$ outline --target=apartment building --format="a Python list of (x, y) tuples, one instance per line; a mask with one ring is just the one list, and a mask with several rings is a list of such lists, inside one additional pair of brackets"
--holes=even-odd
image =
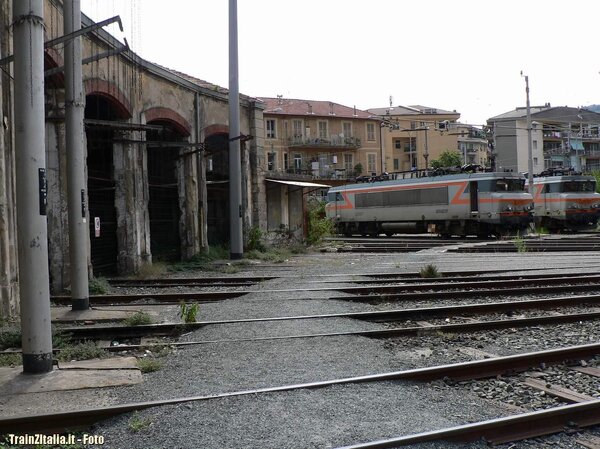
[(345, 179), (357, 176), (382, 172), (379, 120), (367, 112), (328, 101), (259, 97), (265, 107), (263, 114), (264, 120), (264, 147), (267, 160), (267, 176), (272, 177), (301, 179)]
[[(577, 170), (587, 172), (600, 168), (600, 114), (584, 108), (562, 107), (552, 107), (549, 103), (542, 106), (535, 106), (530, 108), (532, 123), (532, 146), (533, 172), (538, 173), (550, 167), (572, 167)], [(496, 163), (499, 168), (522, 172), (528, 172), (527, 111), (524, 106), (488, 119), (488, 125), (493, 129), (495, 143)]]
[(392, 172), (424, 169), (445, 150), (456, 150), (458, 145), (457, 134), (452, 130), (460, 116), (459, 112), (417, 105), (411, 106), (399, 106), (369, 109), (368, 112), (381, 119), (382, 129), (383, 153), (382, 158), (384, 167), (383, 171)]
[(455, 126), (450, 126), (449, 133), (456, 133), (457, 137), (457, 150), (462, 156), (463, 164), (477, 164), (485, 167), (489, 165), (489, 149), (488, 140), (485, 131), (480, 128), (474, 126), (459, 123)]

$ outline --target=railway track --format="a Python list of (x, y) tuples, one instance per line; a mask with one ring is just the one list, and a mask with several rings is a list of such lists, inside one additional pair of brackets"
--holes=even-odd
[[(566, 275), (519, 277), (515, 279), (506, 278), (476, 281), (469, 280), (453, 282), (449, 279), (445, 278), (418, 284), (411, 281), (394, 285), (392, 279), (386, 278), (391, 285), (372, 285), (349, 287), (326, 287), (272, 290), (240, 290), (201, 292), (160, 293), (150, 292), (131, 294), (90, 295), (89, 301), (92, 306), (135, 303), (147, 305), (157, 305), (187, 302), (210, 302), (242, 297), (251, 293), (287, 293), (294, 294), (294, 299), (313, 299), (309, 297), (299, 297), (298, 293), (315, 292), (334, 292), (338, 291), (355, 295), (356, 296), (330, 296), (331, 300), (350, 300), (367, 301), (417, 299), (442, 299), (480, 296), (503, 296), (511, 294), (540, 294), (552, 292), (578, 292), (595, 291), (600, 288), (597, 284), (600, 280), (600, 275)], [(52, 296), (51, 301), (58, 305), (68, 305), (72, 302), (70, 296)]]
[[(543, 365), (552, 365), (571, 360), (585, 360), (600, 354), (600, 344), (590, 344), (496, 358), (416, 369), (298, 384), (230, 392), (212, 395), (175, 398), (164, 400), (133, 403), (55, 413), (24, 415), (0, 419), (0, 434), (12, 433), (16, 434), (46, 432), (55, 432), (59, 433), (87, 427), (102, 420), (125, 413), (156, 407), (199, 401), (211, 401), (239, 396), (270, 394), (305, 389), (316, 389), (345, 384), (357, 384), (387, 381), (410, 381), (427, 382), (440, 379), (466, 380), (513, 374)], [(531, 435), (531, 431), (525, 433), (514, 430), (531, 427), (532, 423), (546, 424), (533, 427), (538, 435), (556, 431), (563, 428), (568, 422), (576, 422), (581, 426), (600, 424), (600, 399), (573, 406), (559, 407), (552, 410), (522, 414), (484, 423), (472, 424), (451, 429), (446, 429), (408, 437), (399, 437), (404, 439), (390, 439), (364, 445), (348, 446), (354, 448), (380, 448), (417, 442), (446, 440), (463, 441), (496, 435), (517, 439), (523, 438)], [(506, 429), (512, 425), (513, 431), (507, 433)]]
[[(314, 319), (347, 318), (369, 321), (392, 323), (405, 320), (458, 317), (499, 312), (512, 312), (520, 310), (536, 310), (555, 309), (562, 306), (593, 305), (600, 303), (600, 295), (532, 300), (456, 306), (350, 313), (300, 316), (188, 323), (169, 323), (132, 326), (85, 326), (65, 327), (60, 330), (77, 340), (92, 339), (125, 339), (149, 336), (175, 336), (211, 325), (251, 322), (265, 322)], [(366, 330), (350, 332), (338, 332), (270, 337), (246, 338), (226, 341), (258, 341), (282, 339), (345, 336), (362, 336), (374, 338), (384, 338), (402, 336), (417, 336), (429, 333), (443, 332), (452, 333), (463, 333), (497, 329), (516, 328), (538, 325), (568, 323), (600, 319), (600, 310), (592, 312), (570, 312), (545, 316), (534, 316), (522, 318), (496, 319), (464, 322), (456, 324), (448, 324), (411, 327), (400, 327), (377, 330)], [(196, 344), (218, 343), (222, 341), (201, 341)], [(129, 347), (120, 350), (133, 349), (133, 345)]]
[(559, 239), (552, 237), (526, 238), (500, 241), (494, 240), (468, 239), (464, 238), (458, 239), (415, 238), (411, 239), (407, 238), (398, 239), (392, 238), (333, 238), (328, 240), (332, 243), (343, 245), (337, 248), (338, 252), (363, 253), (415, 252), (428, 249), (447, 246), (447, 252), (464, 253), (484, 253), (537, 252), (561, 252), (600, 251), (600, 238), (585, 236), (579, 237), (575, 236)]

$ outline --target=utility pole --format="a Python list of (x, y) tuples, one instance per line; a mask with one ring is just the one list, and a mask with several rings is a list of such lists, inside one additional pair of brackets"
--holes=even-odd
[(229, 191), (230, 213), (230, 259), (241, 259), (243, 255), (243, 233), (241, 191), (241, 145), (239, 102), (238, 48), (237, 5), (237, 0), (229, 0)]
[[(87, 310), (89, 306), (88, 261), (88, 240), (89, 231), (87, 221), (87, 197), (85, 177), (84, 134), (83, 122), (85, 109), (85, 97), (83, 92), (81, 58), (81, 37), (78, 36), (65, 42), (65, 86), (67, 177), (70, 268), (72, 310)], [(81, 17), (80, 0), (64, 0), (64, 34), (68, 35), (79, 30), (81, 26)]]
[[(532, 123), (530, 105), (529, 88), (528, 77), (529, 76), (525, 75), (526, 91), (526, 102), (527, 124), (527, 133), (528, 155), (528, 190), (531, 195), (535, 194), (534, 193), (533, 176), (533, 168), (532, 145)], [(521, 74), (523, 76), (522, 71)]]
[(23, 373), (43, 373), (52, 371), (52, 348), (47, 239), (46, 196), (44, 82), (44, 0), (13, 0), (14, 72), (14, 105), (15, 127), (18, 254), (22, 342)]

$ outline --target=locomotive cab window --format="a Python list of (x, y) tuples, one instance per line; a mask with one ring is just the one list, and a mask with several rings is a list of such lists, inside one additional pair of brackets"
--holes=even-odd
[(596, 186), (595, 181), (568, 181), (566, 182), (556, 182), (547, 184), (544, 188), (544, 193), (563, 193), (586, 192), (595, 192), (595, 188)]
[(520, 179), (491, 179), (489, 180), (484, 180), (478, 181), (478, 188), (479, 192), (520, 192), (524, 191), (525, 180)]
[(331, 192), (327, 194), (327, 200), (330, 202), (340, 201), (344, 201), (342, 194), (338, 192)]

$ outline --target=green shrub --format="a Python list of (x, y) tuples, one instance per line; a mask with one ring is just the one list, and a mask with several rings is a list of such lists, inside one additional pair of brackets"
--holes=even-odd
[(10, 348), (21, 348), (21, 333), (20, 329), (16, 329), (12, 328), (13, 329), (7, 329), (1, 332), (0, 333), (0, 350), (4, 350)]
[(149, 357), (143, 358), (137, 358), (137, 364), (139, 368), (142, 373), (148, 373), (157, 371), (163, 367), (163, 363), (155, 358)]
[(262, 241), (263, 237), (262, 231), (257, 227), (251, 227), (248, 233), (248, 239), (247, 250), (265, 251), (265, 246)]
[(526, 243), (519, 233), (517, 233), (517, 234), (513, 240), (513, 244), (514, 244), (516, 248), (518, 253), (524, 253), (528, 252), (527, 244)]
[(332, 221), (326, 217), (325, 208), (326, 203), (322, 201), (314, 199), (308, 203), (308, 218), (307, 241), (308, 244), (313, 245), (320, 243), (324, 237), (331, 236), (334, 230), (334, 226)]
[(56, 358), (60, 361), (82, 360), (86, 360), (98, 358), (106, 358), (108, 355), (106, 351), (98, 346), (92, 341), (85, 341), (85, 342), (73, 345), (66, 346), (60, 349)]
[(147, 313), (142, 311), (138, 311), (123, 320), (123, 323), (128, 326), (132, 326), (145, 325), (154, 323), (154, 319)]
[(180, 316), (185, 323), (195, 323), (199, 309), (199, 305), (197, 303), (189, 304), (182, 302), (180, 305)]
[(105, 278), (90, 278), (89, 281), (89, 295), (100, 295), (109, 293), (111, 290), (110, 285)]
[(11, 353), (7, 354), (0, 354), (0, 366), (7, 367), (13, 367), (18, 366), (22, 364), (22, 358), (21, 354), (17, 353)]
[(229, 259), (229, 250), (227, 247), (219, 246), (214, 246), (209, 248), (208, 252), (204, 253), (199, 253), (191, 257), (188, 261), (184, 261), (173, 264), (168, 267), (169, 271), (176, 271), (203, 270), (209, 270), (213, 268), (213, 262), (222, 259)]
[(420, 270), (420, 274), (421, 278), (437, 278), (442, 276), (438, 269), (435, 265), (432, 264), (428, 264)]

